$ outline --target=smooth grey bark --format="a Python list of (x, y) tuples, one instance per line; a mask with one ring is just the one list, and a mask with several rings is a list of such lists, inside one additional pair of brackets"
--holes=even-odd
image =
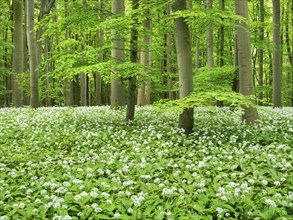
[[(175, 18), (175, 36), (176, 42), (177, 60), (179, 75), (179, 95), (180, 99), (184, 98), (190, 94), (193, 88), (192, 62), (191, 45), (190, 35), (188, 25), (182, 17)], [(194, 108), (190, 108), (188, 109), (184, 109), (182, 114), (180, 114), (179, 119), (179, 128), (183, 129), (186, 134), (192, 133), (194, 120), (194, 114), (193, 116)], [(174, 12), (180, 11), (186, 9), (186, 0), (177, 0), (173, 3), (172, 8)]]
[[(219, 60), (219, 65), (220, 67), (224, 66), (225, 62), (224, 64), (224, 57), (225, 41), (225, 30), (224, 25), (221, 25), (219, 32), (219, 41), (220, 45), (219, 52), (220, 59)], [(220, 0), (220, 9), (224, 11), (225, 9), (225, 0)], [(222, 17), (222, 21), (224, 20)]]
[[(247, 19), (248, 19), (248, 0), (235, 0), (235, 11), (237, 15), (242, 16), (245, 20), (241, 21), (237, 20), (236, 23), (236, 32), (237, 42), (239, 70), (240, 92), (243, 95), (253, 102), (254, 102), (253, 96), (255, 95), (254, 90), (253, 78), (252, 65), (251, 51), (250, 36), (249, 28)], [(258, 119), (258, 113), (256, 108), (251, 107), (243, 106), (244, 110), (243, 119), (247, 124), (256, 123)]]
[(80, 90), (81, 100), (80, 98), (81, 102), (80, 105), (83, 106), (87, 106), (87, 75), (85, 73), (81, 73), (80, 76), (80, 83), (81, 87)]
[[(147, 47), (143, 47), (140, 58), (141, 56), (140, 62), (147, 68), (145, 68), (147, 72), (151, 65), (151, 52), (148, 46), (151, 44), (151, 34), (150, 36), (151, 28), (151, 22), (149, 8), (145, 14), (146, 18), (143, 22), (143, 26), (146, 32), (144, 35), (144, 43)], [(150, 83), (148, 79), (147, 79), (138, 87), (137, 105), (142, 106), (149, 104), (150, 104), (150, 94)], [(145, 1), (144, 4), (148, 4), (148, 1)]]
[[(125, 104), (125, 85), (123, 84), (123, 80), (115, 75), (116, 69), (115, 71), (115, 66), (113, 66), (113, 72), (111, 75), (111, 98), (110, 100), (111, 104), (111, 108), (116, 108), (120, 106), (124, 106)], [(115, 30), (112, 30), (112, 39), (113, 37), (111, 55), (113, 60), (118, 64), (124, 62), (125, 58), (124, 46), (125, 44), (123, 40), (123, 36)], [(124, 1), (125, 0), (112, 0), (112, 13), (114, 14), (118, 14), (123, 15), (125, 10)]]
[[(292, 86), (293, 80), (293, 2), (291, 2), (291, 9), (287, 11), (285, 29), (286, 47), (287, 52), (289, 61), (291, 65), (291, 73), (289, 71), (288, 76), (289, 79), (291, 74), (291, 86), (290, 83), (288, 86), (290, 87), (287, 89), (291, 90), (291, 104), (293, 107), (293, 88), (292, 90), (293, 84)], [(290, 21), (289, 14), (291, 14), (291, 19)], [(291, 36), (290, 38), (290, 34), (291, 32)]]
[(197, 72), (199, 70), (201, 66), (200, 59), (200, 52), (201, 54), (200, 47), (200, 40), (199, 35), (196, 40), (196, 59), (195, 64), (196, 62), (195, 67)]
[[(208, 26), (206, 30), (206, 34), (207, 38), (206, 40), (207, 54), (207, 67), (209, 68), (213, 68), (214, 66), (213, 48), (213, 28), (212, 24), (208, 24)], [(213, 0), (205, 0), (206, 11), (212, 9)]]
[(34, 0), (27, 0), (27, 8), (26, 6), (27, 14), (27, 36), (30, 65), (30, 106), (33, 108), (38, 108), (40, 104), (39, 97), (39, 85), (38, 81), (39, 75), (38, 65), (37, 52), (37, 43), (34, 28)]
[[(45, 80), (45, 89), (46, 87), (45, 96), (45, 105), (48, 106), (52, 106), (53, 104), (53, 103), (50, 92), (50, 87), (53, 81), (51, 76), (49, 76), (49, 66), (48, 64), (45, 66), (44, 73), (46, 77)], [(44, 46), (44, 59), (45, 61), (48, 60), (49, 56), (49, 38), (47, 37), (45, 37)]]
[[(170, 74), (172, 71), (172, 36), (169, 32), (167, 35), (166, 44), (166, 72)], [(168, 97), (171, 101), (172, 100), (174, 99), (173, 86), (173, 77), (171, 76), (169, 76), (168, 79), (167, 83), (168, 87)]]
[[(102, 105), (102, 78), (100, 73), (98, 72), (96, 73), (95, 74), (95, 78), (94, 76), (95, 82), (95, 104), (99, 106)], [(96, 44), (98, 47), (102, 47), (104, 43), (104, 31), (102, 30), (100, 30), (96, 32)], [(99, 56), (99, 60), (102, 62), (104, 59), (104, 58), (103, 54)], [(103, 0), (101, 2), (101, 6), (103, 1)], [(102, 6), (101, 7), (102, 9)]]
[[(136, 76), (130, 76), (128, 80), (128, 89), (127, 106), (126, 117), (126, 121), (130, 121), (134, 120), (135, 110), (135, 101), (136, 81)], [(137, 63), (138, 59), (138, 32), (137, 30), (138, 20), (135, 13), (132, 18), (133, 22), (133, 25), (131, 29), (130, 44), (130, 61), (134, 63)], [(139, 1), (137, 0), (132, 0), (132, 10), (134, 11), (138, 9), (139, 5)]]
[[(63, 84), (64, 90), (64, 105), (66, 106), (70, 106), (74, 104), (73, 97), (73, 84), (72, 80), (68, 77), (65, 77), (64, 80)], [(64, 3), (65, 15), (63, 16), (68, 17), (68, 0), (65, 0)], [(65, 40), (68, 40), (69, 38), (69, 32), (68, 28), (65, 32)], [(65, 48), (65, 50), (68, 50), (68, 48)]]
[[(258, 84), (261, 89), (263, 86), (263, 79), (264, 67), (263, 63), (264, 57), (264, 51), (263, 46), (261, 46), (258, 50)], [(262, 45), (263, 45), (264, 37), (264, 29), (262, 25), (263, 25), (264, 21), (264, 0), (260, 0), (259, 5), (260, 9), (260, 19), (261, 25), (259, 29), (259, 39)], [(258, 96), (259, 104), (262, 105), (263, 96), (263, 92), (261, 90), (258, 94)]]
[[(100, 73), (98, 72), (96, 72), (94, 77), (95, 81), (95, 104), (99, 106), (102, 105), (102, 78)], [(96, 33), (96, 46), (99, 47), (103, 47), (104, 43), (104, 30), (98, 30)], [(105, 6), (104, 1), (105, 0), (100, 0), (99, 5), (100, 3), (100, 8), (103, 10)], [(99, 57), (99, 61), (100, 59), (101, 63), (104, 59), (104, 55), (102, 53)], [(102, 13), (101, 15), (101, 19), (104, 20), (104, 17)]]
[(13, 38), (14, 49), (13, 52), (12, 77), (12, 83), (13, 81), (12, 89), (13, 87), (12, 96), (12, 101), (14, 106), (17, 107), (21, 107), (23, 104), (23, 92), (21, 86), (21, 76), (23, 72), (24, 65), (23, 54), (23, 43), (24, 45), (23, 38), (23, 9), (24, 11), (23, 4), (23, 0), (13, 0), (12, 5), (13, 3), (13, 19), (14, 23)]
[(281, 67), (282, 63), (281, 58), (281, 44), (280, 23), (280, 0), (272, 0), (273, 8), (273, 106), (276, 107), (280, 107), (282, 106), (281, 81), (282, 76), (281, 71)]

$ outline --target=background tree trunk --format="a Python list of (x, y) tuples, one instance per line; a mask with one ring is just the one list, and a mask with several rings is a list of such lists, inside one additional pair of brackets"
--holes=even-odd
[(13, 71), (13, 84), (12, 99), (13, 105), (17, 107), (21, 107), (23, 104), (23, 92), (21, 86), (21, 76), (23, 72), (23, 67), (24, 65), (23, 58), (23, 9), (24, 11), (23, 4), (23, 0), (13, 0), (13, 16), (14, 22), (13, 41), (14, 45), (13, 56), (13, 65), (12, 63)]
[[(259, 41), (260, 39), (261, 46), (258, 50), (258, 68), (259, 72), (258, 74), (259, 78), (258, 80), (258, 84), (260, 88), (261, 89), (262, 89), (263, 85), (263, 59), (264, 51), (263, 47), (264, 37), (264, 29), (262, 25), (263, 25), (264, 21), (264, 0), (260, 0), (260, 19), (261, 25), (259, 29)], [(261, 91), (258, 94), (259, 104), (262, 105), (263, 96), (263, 92)]]
[[(111, 74), (111, 108), (114, 108), (125, 105), (125, 87), (122, 79), (115, 76), (115, 67), (113, 67), (113, 74)], [(120, 63), (124, 62), (125, 58), (124, 45), (123, 36), (120, 35), (122, 34), (117, 33), (116, 30), (112, 30), (112, 34), (113, 38), (111, 55), (114, 60), (114, 62), (119, 63)], [(115, 14), (124, 14), (124, 0), (112, 0), (112, 13)]]
[[(207, 67), (209, 68), (213, 68), (214, 66), (213, 49), (213, 28), (212, 24), (208, 24), (208, 26), (206, 30), (206, 34), (207, 38), (206, 42), (207, 52)], [(212, 9), (213, 0), (205, 0), (206, 10), (208, 10)]]
[(273, 6), (273, 106), (276, 107), (281, 107), (282, 105), (281, 98), (282, 100), (281, 87), (281, 62), (282, 64), (281, 57), (281, 45), (280, 24), (280, 0), (272, 0)]
[[(146, 72), (147, 70), (148, 72), (151, 67), (151, 53), (149, 47), (151, 43), (151, 34), (150, 36), (151, 28), (151, 24), (150, 13), (149, 8), (145, 14), (146, 18), (143, 22), (143, 26), (146, 32), (144, 35), (144, 45), (146, 45), (142, 48), (141, 55), (141, 62), (146, 68)], [(141, 85), (138, 89), (137, 105), (141, 106), (145, 105), (150, 104), (150, 99), (147, 97), (150, 97), (150, 83), (148, 79), (146, 79)], [(148, 1), (143, 2), (146, 4)]]
[[(188, 26), (183, 17), (175, 18), (175, 35), (176, 43), (177, 59), (179, 75), (179, 96), (181, 99), (189, 95), (193, 88), (192, 60), (190, 36)], [(193, 126), (194, 120), (193, 112), (194, 112), (193, 108), (189, 108), (191, 109), (186, 109), (180, 114), (179, 119), (179, 128), (184, 129), (185, 133), (188, 134), (192, 133)], [(176, 0), (172, 7), (174, 12), (181, 10), (186, 10), (186, 0)]]
[[(220, 43), (219, 54), (220, 57), (219, 62), (219, 66), (221, 67), (225, 65), (224, 60), (225, 38), (225, 32), (224, 25), (221, 25), (219, 32), (219, 42), (220, 40), (219, 45)], [(220, 8), (223, 12), (225, 9), (225, 0), (220, 0)], [(222, 20), (223, 21), (224, 21), (223, 17)]]
[(27, 36), (28, 46), (30, 65), (30, 107), (35, 108), (39, 107), (39, 86), (38, 82), (39, 74), (38, 66), (37, 53), (37, 45), (35, 33), (34, 28), (34, 0), (27, 0), (27, 9), (26, 7), (27, 13)]
[[(240, 93), (248, 98), (248, 99), (253, 100), (252, 96), (254, 96), (254, 89), (253, 78), (252, 65), (250, 41), (250, 34), (248, 25), (246, 21), (237, 21), (236, 24), (237, 24), (236, 29), (237, 43), (238, 53), (239, 71), (240, 89)], [(235, 8), (236, 14), (245, 18), (248, 19), (248, 4), (247, 0), (235, 0)], [(249, 107), (244, 106), (244, 111), (243, 120), (247, 123), (255, 123), (258, 119), (258, 113), (255, 108)]]
[[(131, 76), (128, 80), (129, 83), (128, 88), (127, 110), (126, 117), (126, 121), (134, 120), (135, 110), (135, 101), (136, 81), (136, 76)], [(134, 14), (132, 15), (133, 25), (131, 30), (130, 49), (131, 49), (130, 54), (130, 61), (134, 63), (137, 63), (138, 59), (138, 45), (137, 47), (138, 41), (138, 32), (137, 30), (138, 20), (136, 16), (138, 15)], [(139, 5), (139, 1), (137, 0), (132, 0), (132, 9), (133, 11), (137, 10)]]

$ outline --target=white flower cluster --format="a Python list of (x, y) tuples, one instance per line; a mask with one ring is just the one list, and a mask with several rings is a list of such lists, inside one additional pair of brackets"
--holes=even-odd
[(137, 207), (141, 206), (141, 203), (144, 201), (145, 197), (144, 198), (145, 193), (143, 192), (141, 192), (136, 195), (132, 195), (131, 198), (134, 203), (134, 206)]

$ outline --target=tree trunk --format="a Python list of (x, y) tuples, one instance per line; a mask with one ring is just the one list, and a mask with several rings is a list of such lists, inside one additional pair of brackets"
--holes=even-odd
[(169, 75), (170, 73), (170, 76), (168, 78), (168, 97), (170, 100), (174, 100), (173, 87), (173, 78), (171, 74), (172, 72), (172, 36), (169, 32), (167, 35), (166, 44), (166, 70)]
[[(232, 85), (232, 91), (237, 92), (239, 92), (239, 69), (237, 69), (234, 71), (234, 75)], [(238, 59), (238, 54), (237, 39), (235, 39), (234, 46), (234, 66), (237, 67), (238, 67), (239, 64)]]
[(39, 87), (38, 83), (39, 73), (38, 67), (37, 52), (37, 45), (35, 33), (34, 28), (34, 0), (27, 0), (27, 9), (26, 7), (27, 13), (27, 37), (30, 60), (30, 107), (35, 108), (39, 107)]
[[(224, 49), (225, 43), (225, 32), (224, 25), (221, 25), (219, 32), (220, 49), (219, 54), (220, 57), (219, 64), (220, 67), (224, 66), (225, 62), (224, 64), (224, 51), (225, 47)], [(221, 0), (220, 3), (220, 8), (223, 12), (225, 9), (225, 0)], [(222, 17), (222, 21), (224, 20)]]
[[(146, 32), (144, 36), (144, 44), (147, 46), (142, 48), (141, 57), (141, 62), (145, 67), (146, 71), (148, 71), (151, 66), (151, 53), (149, 47), (149, 46), (151, 43), (151, 34), (150, 36), (151, 28), (151, 22), (149, 8), (145, 14), (146, 18), (143, 22), (143, 25)], [(146, 105), (151, 103), (148, 100), (147, 102), (147, 97), (150, 96), (150, 89), (146, 88), (146, 87), (150, 86), (150, 81), (149, 83), (147, 79), (145, 83), (144, 81), (138, 89), (137, 105), (141, 106)], [(144, 3), (146, 4), (149, 2), (147, 1)]]
[[(286, 39), (286, 48), (288, 55), (289, 61), (291, 65), (291, 74), (289, 71), (288, 76), (289, 80), (291, 77), (291, 83), (289, 83), (289, 91), (291, 91), (291, 106), (293, 106), (293, 84), (292, 86), (293, 82), (293, 2), (291, 2), (291, 13), (288, 9), (287, 15), (285, 31)], [(289, 15), (290, 14), (291, 14), (291, 20), (290, 22)], [(291, 33), (291, 40), (290, 37), (290, 31)], [(291, 26), (291, 30), (290, 28)]]
[[(261, 90), (262, 90), (263, 84), (263, 63), (264, 51), (263, 46), (261, 46), (258, 50), (258, 61), (259, 65), (258, 70), (259, 70), (258, 77), (258, 83), (260, 90)], [(259, 29), (259, 39), (262, 45), (263, 45), (264, 37), (264, 29), (262, 25), (263, 25), (264, 21), (264, 0), (260, 0), (260, 19), (261, 25)], [(262, 105), (263, 96), (263, 92), (261, 91), (258, 93), (259, 104)]]
[(87, 75), (85, 73), (81, 73), (80, 76), (80, 82), (81, 88), (80, 87), (81, 96), (81, 100), (80, 98), (81, 102), (80, 105), (83, 106), (87, 106)]
[(12, 63), (13, 70), (13, 84), (12, 99), (13, 105), (17, 107), (21, 107), (23, 104), (23, 92), (21, 88), (21, 76), (23, 72), (24, 61), (23, 60), (23, 6), (23, 0), (13, 0), (13, 18), (14, 22), (13, 41), (14, 45), (13, 56), (13, 65)]
[[(73, 84), (72, 80), (68, 77), (65, 77), (63, 82), (64, 92), (64, 105), (66, 106), (70, 106), (74, 104), (73, 97)], [(65, 18), (68, 17), (68, 0), (65, 0), (64, 4), (65, 10)], [(65, 40), (68, 40), (70, 35), (69, 32), (71, 30), (66, 29), (65, 32)], [(65, 48), (65, 50), (68, 50), (68, 48)]]
[(272, 0), (273, 6), (273, 106), (276, 107), (281, 107), (282, 105), (281, 98), (281, 45), (280, 24), (280, 0)]
[(200, 40), (199, 36), (197, 36), (196, 43), (196, 63), (195, 68), (196, 66), (196, 71), (200, 71), (199, 70), (201, 66), (200, 61), (200, 52), (201, 54), (200, 47)]
[[(51, 96), (50, 92), (50, 88), (52, 83), (52, 78), (49, 74), (49, 66), (50, 65), (46, 64), (44, 71), (46, 77), (45, 80), (45, 89), (46, 87), (45, 94), (45, 105), (47, 106), (51, 106), (53, 105)], [(49, 57), (49, 38), (47, 37), (45, 38), (44, 53), (44, 61), (47, 61)]]
[[(128, 91), (127, 110), (126, 117), (126, 121), (134, 120), (135, 110), (135, 101), (136, 81), (136, 76), (131, 76), (128, 81), (129, 83)], [(138, 20), (135, 13), (132, 18), (133, 22), (133, 25), (131, 30), (130, 49), (131, 49), (130, 54), (130, 61), (134, 63), (137, 63), (138, 59), (138, 50), (137, 52), (138, 45), (137, 47), (138, 41), (138, 32), (137, 30)], [(132, 9), (133, 11), (137, 10), (139, 5), (139, 1), (137, 0), (132, 0)]]
[[(179, 17), (175, 19), (175, 35), (176, 43), (177, 59), (179, 74), (179, 96), (181, 99), (189, 95), (193, 88), (192, 62), (191, 45), (190, 36), (188, 26), (183, 17)], [(182, 128), (186, 134), (192, 133), (193, 126), (194, 120), (193, 112), (193, 108), (188, 109), (184, 109), (183, 113), (180, 114), (179, 119), (179, 128)], [(186, 9), (186, 0), (176, 0), (172, 7), (174, 12)]]
[[(207, 55), (207, 67), (209, 68), (213, 68), (214, 66), (213, 49), (213, 29), (212, 24), (208, 24), (208, 26), (206, 30), (207, 40), (206, 39)], [(212, 9), (212, 0), (206, 0), (205, 5), (206, 3), (206, 9), (208, 10)]]
[[(239, 71), (240, 89), (240, 93), (245, 96), (253, 102), (254, 90), (253, 79), (252, 64), (250, 42), (250, 35), (248, 26), (247, 21), (239, 21), (238, 19), (236, 29), (237, 43), (238, 53)], [(258, 120), (258, 113), (255, 108), (243, 106), (244, 108), (244, 112), (243, 119), (247, 124), (254, 123)], [(245, 18), (248, 19), (248, 4), (247, 0), (235, 0), (235, 8), (236, 14)]]
[[(113, 66), (113, 72), (111, 75), (111, 108), (116, 108), (120, 106), (124, 106), (125, 104), (125, 87), (122, 79), (117, 77), (115, 74), (115, 66)], [(112, 30), (112, 34), (113, 38), (111, 55), (114, 62), (118, 64), (124, 62), (125, 58), (123, 36), (122, 36), (114, 30)], [(124, 0), (112, 0), (112, 13), (115, 14), (124, 14)]]

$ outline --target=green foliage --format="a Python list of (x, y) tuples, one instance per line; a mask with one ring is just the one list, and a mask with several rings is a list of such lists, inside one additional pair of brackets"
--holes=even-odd
[(224, 66), (222, 67), (216, 67), (211, 69), (206, 67), (200, 68), (198, 72), (194, 75), (194, 88), (195, 92), (220, 92), (218, 93), (232, 91), (232, 84), (236, 69), (234, 66)]
[(229, 106), (233, 108), (233, 109), (242, 110), (244, 106), (247, 107), (257, 107), (256, 105), (251, 102), (249, 98), (235, 92), (224, 92), (226, 91), (221, 92), (217, 91), (218, 92), (196, 92), (192, 93), (188, 96), (178, 100), (161, 100), (155, 104), (158, 108), (164, 111), (168, 110), (169, 111), (175, 111), (179, 113), (183, 113), (184, 109), (196, 107), (206, 107), (215, 105), (217, 101), (224, 102), (225, 106)]
[(0, 109), (0, 154), (1, 185), (0, 196), (0, 218), (5, 219), (51, 219), (55, 218), (78, 219), (222, 219), (228, 218), (239, 219), (279, 219), (292, 217), (292, 180), (291, 176), (292, 168), (292, 112), (290, 108), (277, 109), (260, 108), (261, 124), (250, 126), (241, 123), (239, 112), (223, 108), (195, 108), (195, 132), (187, 137), (177, 128), (177, 114), (173, 112), (159, 112), (153, 107), (138, 108), (136, 121), (132, 122), (131, 126), (124, 121), (124, 110), (113, 111), (106, 107), (78, 108), (54, 108), (33, 109)]

